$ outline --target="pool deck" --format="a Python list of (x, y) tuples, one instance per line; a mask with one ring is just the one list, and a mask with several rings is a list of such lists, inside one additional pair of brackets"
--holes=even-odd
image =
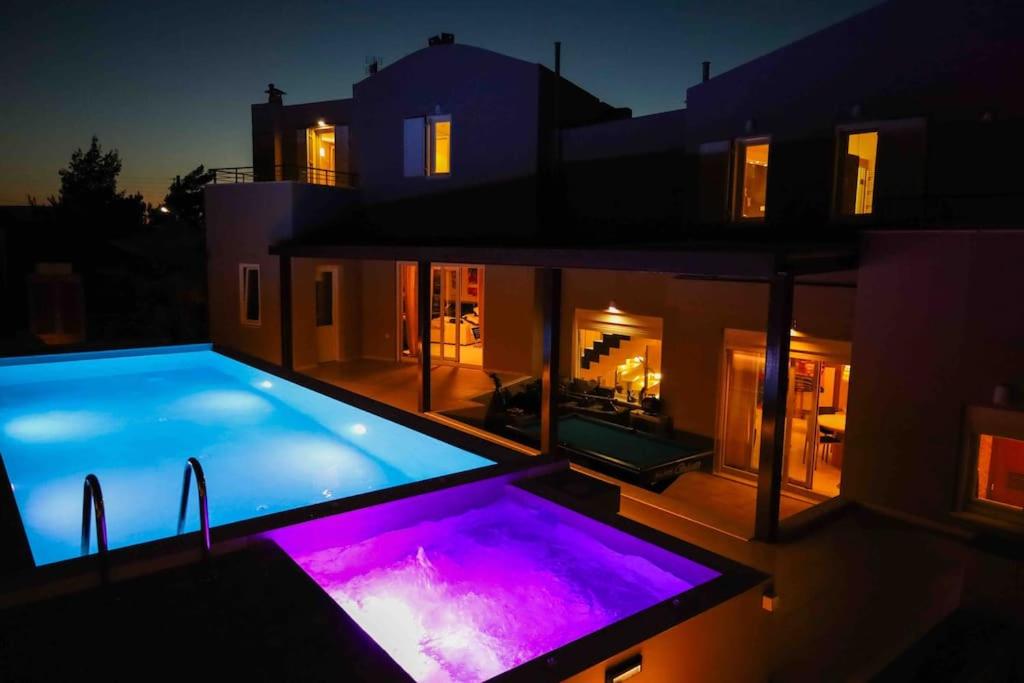
[(402, 669), (340, 609), (281, 551), (269, 542), (216, 558), (208, 565), (191, 565), (90, 591), (0, 612), (0, 679), (21, 681), (86, 680), (101, 672), (105, 680), (144, 680), (153, 676), (161, 680), (325, 680), (329, 673), (336, 681), (411, 681)]

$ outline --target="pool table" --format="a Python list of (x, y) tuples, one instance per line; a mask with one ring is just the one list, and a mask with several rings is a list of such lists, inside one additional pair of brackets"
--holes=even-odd
[[(713, 440), (702, 437), (694, 437), (689, 441), (667, 439), (626, 427), (576, 414), (568, 414), (559, 417), (558, 432), (559, 445), (572, 460), (635, 484), (657, 490), (666, 486), (680, 474), (709, 465), (713, 456)], [(538, 438), (541, 429), (538, 422), (514, 428), (528, 437)]]

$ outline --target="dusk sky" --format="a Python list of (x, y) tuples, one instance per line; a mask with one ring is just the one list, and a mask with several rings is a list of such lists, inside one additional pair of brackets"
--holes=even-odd
[(251, 164), (249, 104), (260, 101), (270, 80), (287, 92), (285, 103), (350, 97), (352, 83), (363, 78), (367, 55), (381, 56), (384, 66), (426, 45), (426, 37), (444, 31), (455, 33), (457, 41), (552, 66), (554, 40), (563, 42), (563, 74), (612, 105), (632, 107), (635, 116), (682, 107), (685, 88), (699, 81), (701, 60), (709, 59), (716, 74), (875, 4), (878, 0), (747, 0), (634, 2), (603, 0), (435, 3), (388, 0), (373, 2), (28, 2), (8, 0), (0, 11), (3, 87), (0, 170), (0, 204), (23, 204), (30, 193), (41, 201), (58, 190), (57, 170), (95, 134), (106, 148), (118, 148), (124, 161), (121, 188), (144, 193), (148, 201), (159, 203), (171, 178), (197, 166), (242, 166)]

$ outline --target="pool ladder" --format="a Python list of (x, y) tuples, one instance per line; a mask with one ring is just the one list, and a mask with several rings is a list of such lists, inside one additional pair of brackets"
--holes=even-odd
[(81, 539), (81, 556), (88, 555), (90, 546), (91, 534), (91, 523), (90, 510), (96, 519), (97, 549), (100, 565), (101, 580), (105, 582), (107, 578), (107, 562), (108, 542), (103, 494), (98, 478), (93, 474), (88, 474), (85, 478), (83, 486), (82, 526)]
[(201, 533), (201, 538), (204, 557), (208, 558), (211, 546), (206, 479), (202, 466), (195, 457), (190, 457), (187, 461), (184, 472), (177, 528), (177, 535), (183, 534), (188, 504), (191, 478), (193, 472), (195, 473), (196, 485), (198, 497)]

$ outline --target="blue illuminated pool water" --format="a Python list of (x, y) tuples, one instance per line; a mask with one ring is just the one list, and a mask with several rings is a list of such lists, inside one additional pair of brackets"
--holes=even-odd
[[(197, 456), (207, 474), (210, 520), (213, 526), (486, 466), (493, 462), (218, 354), (203, 346), (152, 349), (128, 355), (110, 352), (0, 360), (0, 448), (36, 564), (46, 564), (79, 555), (83, 479), (90, 471), (99, 477), (105, 498), (110, 546), (115, 548), (175, 535), (183, 465), (189, 456)], [(198, 529), (193, 492), (187, 530)]]

